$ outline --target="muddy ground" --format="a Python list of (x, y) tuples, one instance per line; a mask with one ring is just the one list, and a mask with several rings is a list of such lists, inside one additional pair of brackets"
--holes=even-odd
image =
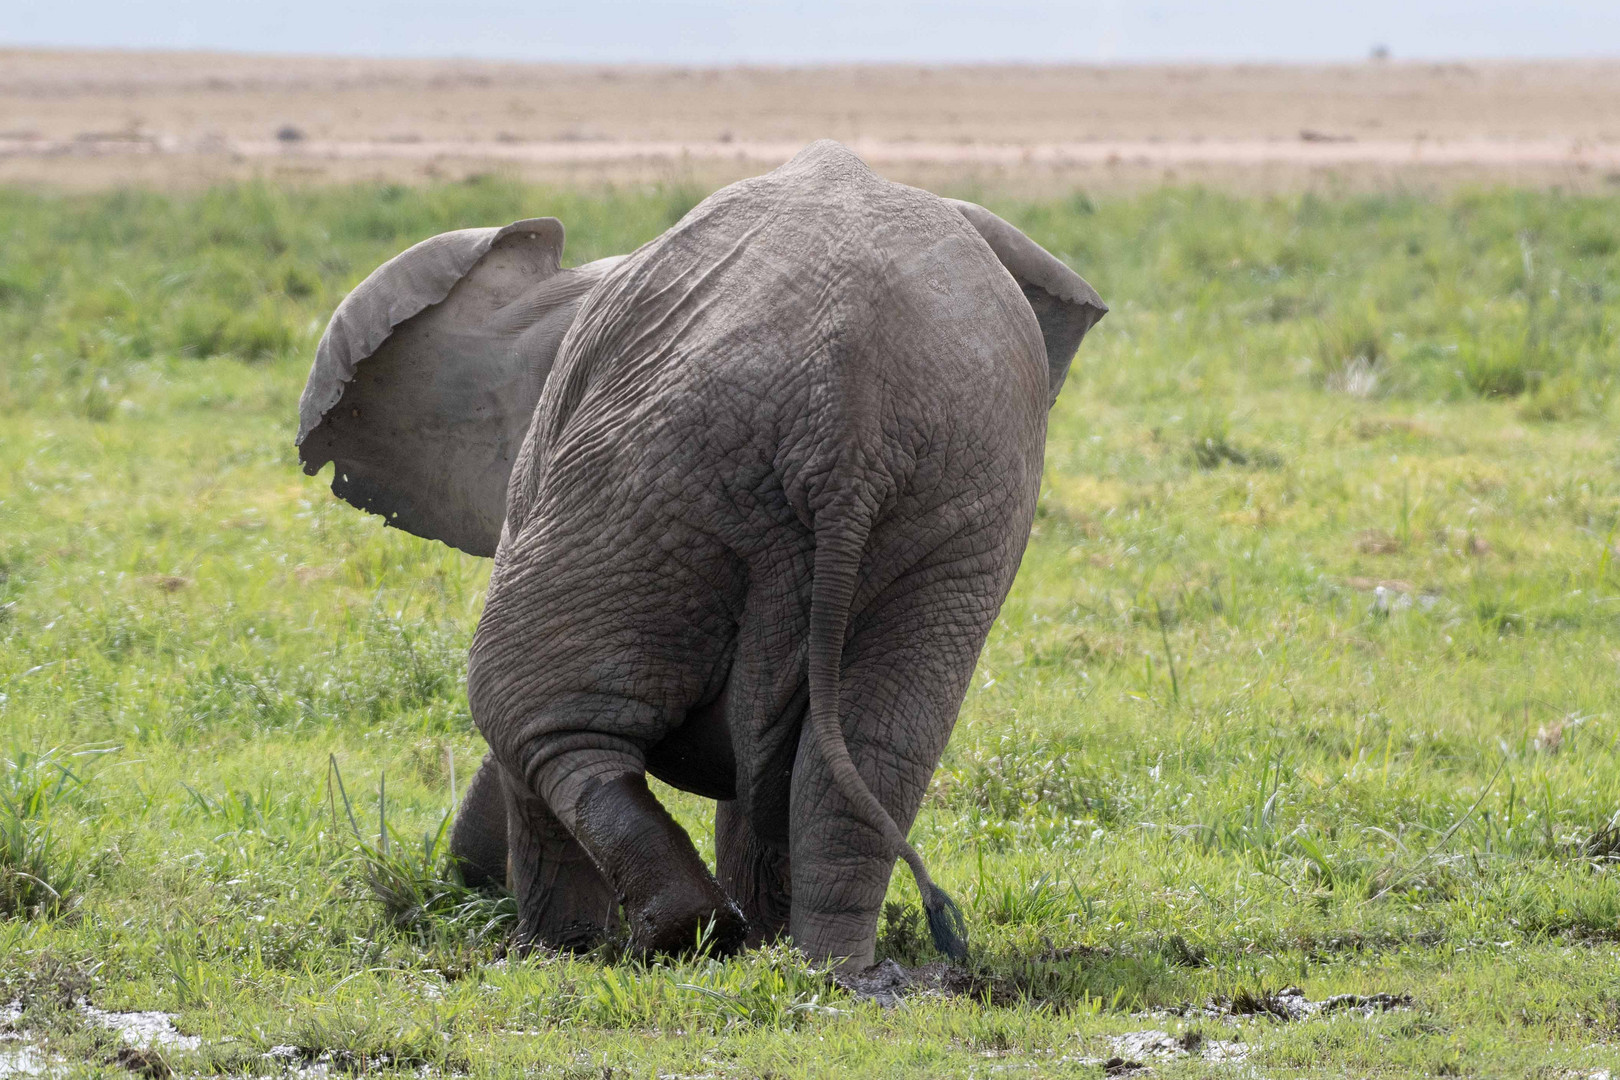
[(0, 180), (95, 188), (134, 182), (166, 188), (248, 176), (304, 181), (382, 178), (412, 181), (499, 170), (533, 179), (584, 183), (684, 179), (708, 185), (769, 169), (811, 139), (827, 135), (848, 142), (889, 175), (935, 186), (989, 185), (1042, 194), (1071, 188), (1126, 189), (1165, 182), (1202, 182), (1248, 190), (1499, 182), (1581, 188), (1620, 185), (1620, 61), (1437, 64), (1384, 62), (1331, 66), (1265, 65), (737, 68), (706, 69), (234, 56), (202, 53), (62, 52), (0, 50)]

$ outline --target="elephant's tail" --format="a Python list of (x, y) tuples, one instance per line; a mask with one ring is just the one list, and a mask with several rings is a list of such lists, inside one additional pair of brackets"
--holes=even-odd
[(965, 923), (958, 905), (934, 883), (922, 860), (886, 809), (870, 790), (855, 767), (843, 735), (839, 703), (843, 648), (861, 560), (871, 524), (856, 498), (845, 514), (830, 507), (817, 514), (808, 647), (809, 719), (814, 742), (841, 793), (853, 805), (858, 815), (883, 835), (891, 850), (906, 861), (915, 875), (934, 946), (954, 960), (964, 960), (967, 950)]

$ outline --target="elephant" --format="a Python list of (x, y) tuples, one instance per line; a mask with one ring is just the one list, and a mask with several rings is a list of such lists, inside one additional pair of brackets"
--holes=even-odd
[[(879, 914), (896, 859), (912, 868), (936, 946), (959, 959), (967, 946), (962, 916), (906, 839), (1028, 541), (1041, 479), (1047, 418), (1082, 338), (1108, 309), (1089, 284), (1024, 234), (984, 208), (882, 179), (840, 143), (819, 141), (773, 172), (724, 187), (635, 253), (562, 269), (563, 224), (547, 217), (431, 237), (378, 268), (339, 305), (321, 341), (300, 406), (299, 454), (309, 475), (333, 461), (333, 493), (403, 529), (495, 560), (467, 668), (470, 714), (491, 748), (458, 813), (450, 845), (470, 883), (506, 881), (518, 896), (520, 942), (577, 950), (628, 924), (630, 947), (645, 953), (728, 952), (785, 934), (810, 958), (859, 967), (872, 963)], [(647, 775), (717, 802), (715, 871), (647, 786)]]

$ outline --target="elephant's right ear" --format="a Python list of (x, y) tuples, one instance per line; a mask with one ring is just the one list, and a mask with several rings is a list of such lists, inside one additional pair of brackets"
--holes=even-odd
[(507, 480), (558, 346), (584, 294), (601, 278), (600, 265), (561, 271), (564, 227), (554, 218), (537, 218), (505, 226), (445, 233), (421, 242), (378, 268), (342, 301), (321, 340), (299, 407), (298, 449), (306, 472), (314, 476), (328, 461), (334, 461), (333, 492), (359, 508), (382, 515), (389, 524), (477, 555), (493, 555), (504, 517)]
[(1076, 351), (1084, 336), (1109, 310), (1100, 297), (1086, 281), (1016, 227), (980, 205), (960, 200), (947, 199), (976, 229), (1021, 288), (1040, 325), (1047, 353), (1051, 400), (1055, 402)]

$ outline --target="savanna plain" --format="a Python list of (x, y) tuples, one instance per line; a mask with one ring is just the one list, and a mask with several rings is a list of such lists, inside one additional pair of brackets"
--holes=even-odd
[[(606, 947), (588, 956), (506, 955), (511, 899), (464, 889), (444, 862), (446, 815), (483, 753), (465, 706), (464, 660), (489, 564), (382, 526), (300, 473), (292, 444), (297, 399), (318, 334), (339, 298), (378, 263), (427, 234), (548, 213), (567, 222), (571, 263), (628, 250), (675, 222), (704, 192), (684, 184), (580, 191), (486, 176), (422, 187), (225, 185), (180, 193), (0, 191), (0, 1074), (56, 1070), (69, 1075), (1100, 1076), (1146, 1067), (1163, 1076), (1597, 1076), (1620, 1067), (1620, 446), (1620, 202), (1613, 196), (1495, 189), (1258, 197), (1184, 188), (1020, 202), (965, 188), (1087, 276), (1114, 309), (1085, 343), (1051, 419), (1043, 496), (1030, 545), (911, 839), (967, 914), (972, 955), (949, 969), (929, 952), (909, 874), (895, 875), (878, 942), (892, 992), (857, 996), (782, 945), (727, 960), (641, 961)], [(177, 1034), (137, 1047), (95, 1010), (168, 1012)], [(713, 804), (659, 789), (709, 855)]]

